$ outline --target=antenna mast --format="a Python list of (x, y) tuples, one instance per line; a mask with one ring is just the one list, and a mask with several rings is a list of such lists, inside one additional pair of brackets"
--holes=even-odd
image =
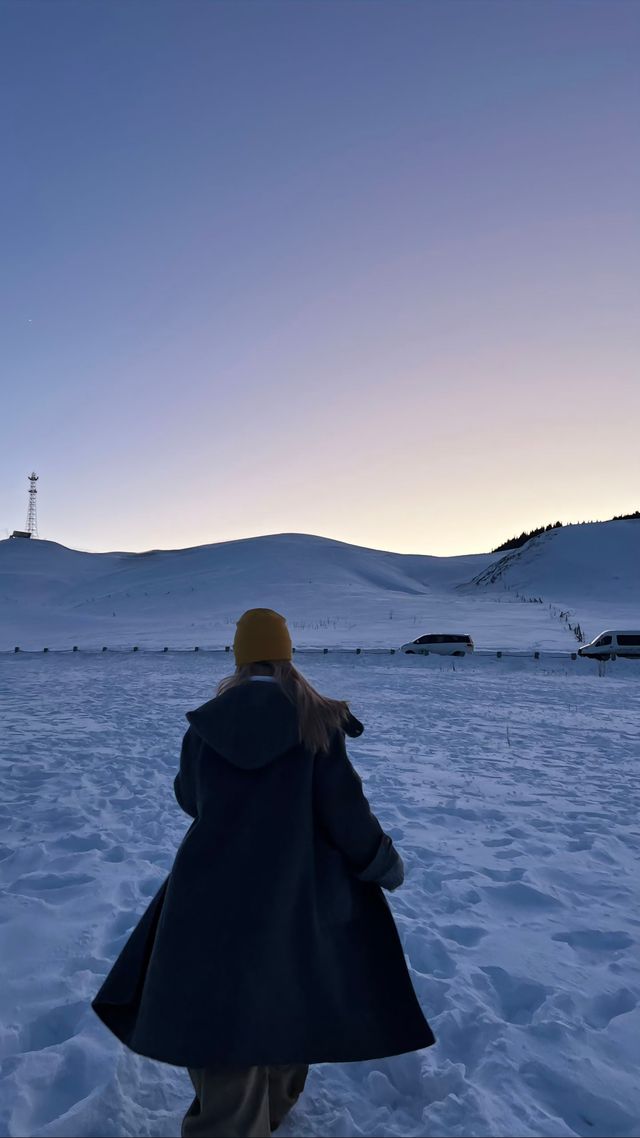
[(37, 502), (36, 498), (37, 492), (36, 484), (38, 477), (36, 473), (32, 472), (28, 477), (30, 483), (29, 494), (28, 514), (27, 515), (26, 530), (32, 538), (38, 538), (37, 513)]

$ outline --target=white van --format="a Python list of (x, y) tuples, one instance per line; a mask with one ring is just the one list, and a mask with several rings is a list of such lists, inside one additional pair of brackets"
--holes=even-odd
[(409, 643), (403, 645), (400, 651), (406, 654), (427, 654), (431, 653), (460, 656), (473, 652), (474, 648), (474, 643), (470, 636), (458, 634), (426, 634)]
[(610, 630), (602, 633), (588, 644), (584, 645), (578, 649), (578, 655), (603, 660), (609, 659), (613, 656), (632, 658), (640, 658), (640, 631), (624, 630)]

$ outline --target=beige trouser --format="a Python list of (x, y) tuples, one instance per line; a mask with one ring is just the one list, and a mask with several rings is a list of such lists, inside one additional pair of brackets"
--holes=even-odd
[(188, 1069), (196, 1093), (193, 1102), (183, 1120), (181, 1134), (183, 1138), (269, 1138), (302, 1093), (308, 1073), (308, 1065), (289, 1065), (265, 1067)]

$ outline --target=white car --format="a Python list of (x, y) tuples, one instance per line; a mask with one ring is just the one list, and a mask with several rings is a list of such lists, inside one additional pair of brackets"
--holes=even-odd
[(594, 658), (600, 660), (606, 660), (614, 656), (633, 658), (640, 658), (640, 631), (620, 630), (610, 630), (602, 633), (588, 644), (584, 645), (578, 649), (578, 656)]
[(473, 652), (474, 648), (474, 643), (470, 636), (458, 634), (426, 634), (409, 643), (403, 645), (400, 651), (406, 654), (436, 654), (460, 656)]

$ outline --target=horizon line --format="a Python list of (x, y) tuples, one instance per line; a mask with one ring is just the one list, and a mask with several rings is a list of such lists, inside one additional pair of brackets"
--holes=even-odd
[[(138, 550), (116, 549), (92, 549), (70, 546), (51, 538), (41, 537), (20, 539), (57, 545), (70, 551), (100, 556), (123, 555), (135, 557), (153, 554), (186, 552), (199, 549), (264, 540), (271, 538), (300, 537), (341, 545), (356, 549), (363, 549), (403, 557), (427, 557), (439, 560), (451, 560), (472, 557), (479, 557), (511, 552), (496, 548), (492, 550), (480, 550), (454, 554), (438, 554), (392, 550), (375, 546), (364, 545), (321, 534), (315, 534), (302, 531), (280, 531), (269, 533), (255, 534), (244, 537), (202, 542), (198, 544), (172, 547), (156, 547)], [(604, 525), (626, 520), (636, 520), (632, 517), (614, 517), (605, 519), (593, 519), (577, 522), (561, 522), (557, 528), (570, 528), (585, 525)], [(8, 533), (0, 542), (18, 540)], [(550, 523), (549, 533), (555, 527), (555, 523)], [(514, 534), (509, 540), (515, 540), (519, 535)]]

